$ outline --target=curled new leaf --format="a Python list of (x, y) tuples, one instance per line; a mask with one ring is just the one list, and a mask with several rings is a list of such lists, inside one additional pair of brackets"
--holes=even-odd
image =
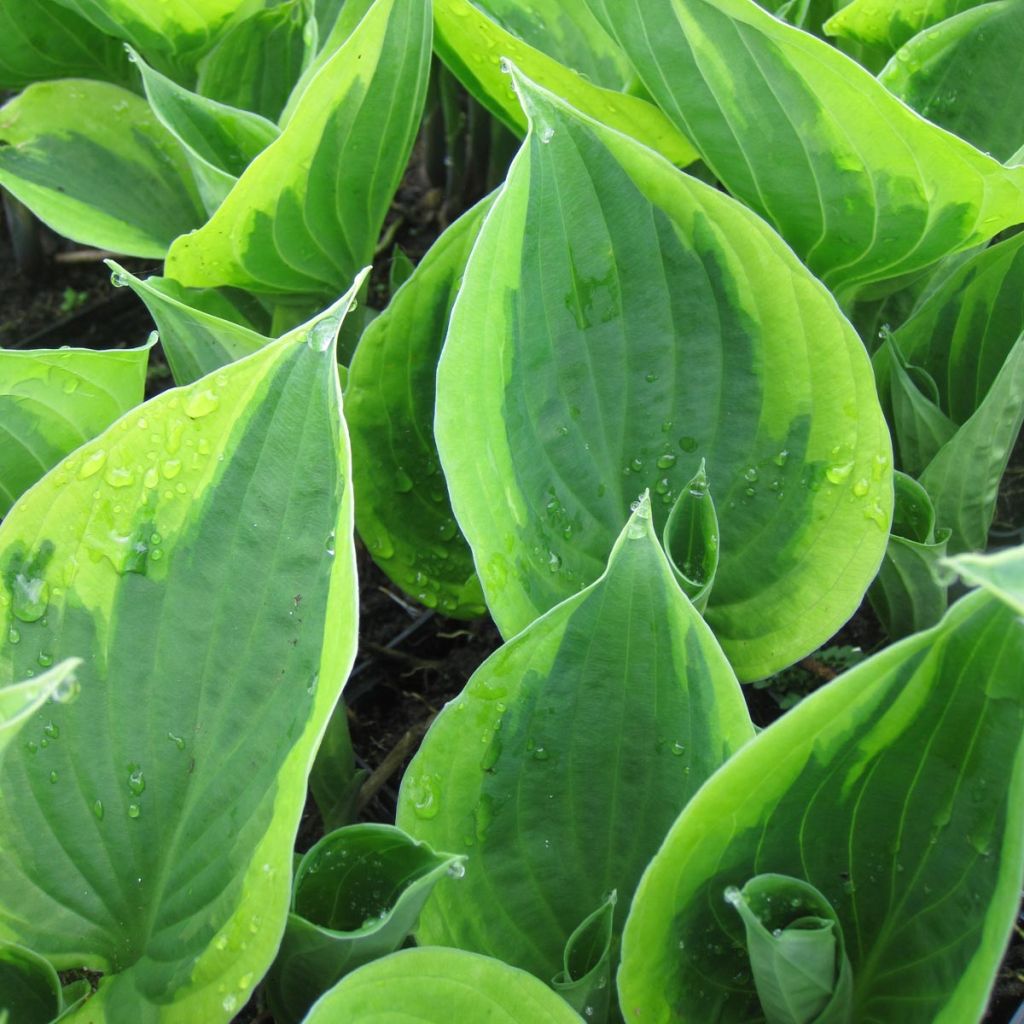
[(19, 945), (0, 941), (0, 1014), (7, 1012), (15, 1024), (49, 1024), (56, 1019), (64, 1007), (61, 985), (57, 973), (49, 962), (28, 949)]
[(551, 985), (582, 1017), (597, 1024), (604, 1024), (608, 1019), (612, 988), (611, 966), (618, 953), (612, 948), (615, 940), (614, 913), (618, 895), (613, 889), (601, 905), (584, 919), (566, 942), (563, 958), (563, 968), (552, 980)]
[(700, 612), (706, 607), (717, 570), (719, 558), (719, 534), (718, 521), (703, 459), (698, 471), (681, 492), (666, 522), (663, 535), (663, 544), (678, 583)]

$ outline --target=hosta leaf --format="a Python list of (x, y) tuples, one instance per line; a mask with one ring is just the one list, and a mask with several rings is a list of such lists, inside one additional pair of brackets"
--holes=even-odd
[(114, 285), (130, 287), (145, 304), (157, 326), (162, 348), (177, 384), (186, 385), (258, 350), (269, 343), (271, 339), (248, 327), (189, 304), (183, 288), (166, 278), (152, 277), (142, 281), (110, 260)]
[(926, 490), (911, 477), (897, 471), (895, 475), (895, 501), (893, 525), (885, 557), (877, 577), (868, 592), (871, 603), (888, 636), (895, 639), (929, 628), (939, 621), (946, 609), (948, 584), (940, 570), (951, 532), (947, 527), (936, 531), (934, 506)]
[(645, 496), (616, 543), (605, 574), (590, 587), (554, 608), (494, 654), (436, 719), (404, 777), (397, 812), (398, 826), (436, 848), (465, 850), (468, 857), (464, 879), (440, 882), (423, 912), (416, 937), (421, 944), (453, 945), (492, 955), (547, 979), (564, 968), (564, 947), (582, 921), (616, 889), (619, 897), (615, 926), (617, 938), (635, 884), (677, 813), (705, 778), (749, 738), (753, 730), (735, 677), (706, 624), (681, 592), (653, 531), (649, 501)]
[(56, 231), (76, 241), (140, 257), (163, 258), (172, 239), (202, 222), (204, 215), (186, 158), (173, 138), (157, 120), (144, 100), (126, 89), (104, 82), (71, 79), (34, 84), (0, 109), (0, 183)]
[(836, 910), (854, 975), (851, 1021), (898, 1021), (902, 1024), (949, 1024), (980, 1020), (1016, 913), (1024, 864), (1024, 690), (1019, 686), (1024, 630), (1012, 611), (985, 594), (973, 594), (956, 604), (937, 628), (892, 645), (810, 696), (740, 751), (704, 786), (679, 817), (641, 882), (625, 931), (618, 991), (628, 1020), (719, 1024), (761, 1019), (739, 921), (724, 901), (727, 888), (769, 871), (811, 883)]
[(214, 210), (252, 160), (280, 135), (276, 125), (259, 115), (222, 104), (186, 89), (147, 65), (134, 50), (129, 50), (131, 58), (140, 70), (147, 98), (153, 111), (164, 126), (184, 148), (208, 210)]
[(964, 554), (947, 560), (946, 564), (956, 571), (970, 585), (981, 586), (998, 597), (1017, 611), (1019, 615), (1024, 615), (1024, 548), (1018, 547), (986, 555)]
[(403, 172), (415, 134), (425, 94), (430, 52), (430, 11), (421, 0), (376, 0), (366, 17), (308, 85), (279, 138), (251, 163), (206, 226), (176, 241), (168, 254), (166, 274), (186, 286), (232, 285), (268, 293), (298, 292), (333, 296), (372, 258), (380, 228)]
[(719, 560), (719, 527), (713, 499), (710, 490), (703, 460), (693, 479), (684, 487), (667, 519), (663, 535), (663, 544), (678, 583), (699, 611), (704, 611), (714, 582)]
[(256, 13), (227, 32), (200, 62), (197, 89), (202, 95), (232, 106), (257, 113), (273, 121), (277, 120), (306, 62), (308, 55), (310, 5), (307, 0), (287, 0)]
[[(33, 674), (22, 682), (0, 688), (0, 759), (9, 744), (17, 737), (18, 732), (29, 719), (50, 700), (66, 702), (77, 695), (78, 687), (76, 671), (80, 663), (79, 659), (69, 658), (52, 668), (37, 675)], [(15, 626), (8, 628), (5, 643), (13, 645), (19, 643), (21, 638), (20, 630)], [(0, 1010), (4, 1006), (0, 999)]]
[(353, 446), (353, 481), (357, 495), (357, 528), (371, 555), (386, 574), (420, 602), (455, 616), (482, 615), (483, 603), (470, 552), (455, 523), (433, 436), (436, 366), (467, 259), (492, 200), (486, 199), (452, 225), (428, 252), (408, 283), (396, 294), (386, 310), (365, 330), (352, 361), (346, 391), (347, 415)]
[(18, 497), (70, 452), (98, 434), (143, 400), (150, 344), (137, 349), (101, 351), (78, 349), (44, 350), (0, 350), (0, 518), (5, 516)]
[(743, 922), (753, 981), (768, 1024), (845, 1024), (849, 1019), (852, 979), (841, 926), (833, 908), (817, 889), (802, 880), (775, 874), (761, 874), (750, 880), (741, 888), (726, 889), (725, 901), (735, 907)]
[(337, 1024), (340, 1020), (365, 1024), (450, 1024), (454, 1021), (476, 1022), (493, 1021), (503, 1024), (580, 1024), (580, 1019), (563, 1000), (535, 977), (492, 959), (456, 949), (408, 949), (369, 964), (342, 980), (334, 989), (317, 1002), (304, 1024)]
[(348, 724), (348, 710), (345, 702), (340, 702), (334, 709), (319, 747), (309, 778), (309, 788), (319, 811), (326, 833), (355, 822), (360, 788), (370, 772), (366, 769), (357, 769)]
[(690, 143), (658, 108), (644, 99), (599, 86), (570, 67), (506, 30), (468, 0), (433, 0), (437, 51), (446, 64), (479, 101), (516, 133), (522, 136), (527, 126), (527, 120), (501, 64), (502, 58), (510, 60), (526, 74), (584, 112), (619, 130), (630, 134), (680, 166), (692, 163), (699, 155)]
[(276, 1024), (298, 1024), (318, 997), (344, 976), (364, 964), (395, 951), (406, 940), (433, 886), (447, 873), (462, 874), (462, 858), (434, 852), (390, 825), (358, 824), (328, 834), (301, 858), (294, 883), (293, 906), (282, 943), (267, 982), (267, 997)]
[(1003, 162), (1014, 154), (1024, 142), (1024, 88), (1017, 73), (1024, 40), (1024, 4), (1018, 0), (1004, 0), (975, 7), (912, 38), (893, 58), (879, 76), (879, 81), (919, 113)]
[(862, 344), (829, 295), (763, 222), (724, 195), (677, 171), (645, 147), (578, 114), (549, 93), (520, 78), (534, 126), (474, 246), (439, 367), (436, 436), (456, 515), (473, 550), (490, 610), (506, 637), (601, 573), (626, 506), (644, 486), (653, 489), (658, 527), (704, 457), (721, 529), (721, 560), (706, 615), (741, 678), (757, 678), (795, 660), (827, 639), (851, 615), (882, 559), (891, 503), (890, 443)]
[(45, 660), (80, 654), (80, 694), (73, 704), (45, 707), (24, 727), (21, 742), (8, 750), (0, 779), (0, 938), (29, 945), (59, 968), (84, 966), (104, 974), (81, 1022), (227, 1022), (243, 1004), (277, 949), (288, 908), (292, 842), (305, 800), (308, 767), (354, 656), (356, 597), (349, 462), (332, 341), (357, 285), (311, 326), (186, 389), (164, 393), (72, 455), (21, 500), (0, 528), (0, 629), (18, 628), (21, 642), (0, 648), (0, 680), (18, 679)]
[(219, 35), (235, 21), (240, 20), (264, 5), (263, 0), (202, 0), (201, 4), (192, 0), (58, 0), (61, 4), (90, 21), (103, 32), (129, 42), (151, 62), (180, 80), (188, 77), (196, 59), (213, 45)]
[(6, 0), (0, 8), (0, 89), (18, 89), (37, 81), (68, 77), (96, 78), (126, 83), (130, 76), (129, 65), (120, 42), (98, 31), (90, 24), (52, 0)]
[(952, 529), (949, 545), (950, 554), (984, 549), (994, 514), (999, 485), (1024, 420), (1024, 335), (1021, 335), (976, 411), (941, 449), (920, 476), (920, 481), (933, 499), (938, 526)]
[(651, 94), (695, 146), (729, 191), (771, 221), (813, 271), (845, 300), (864, 285), (919, 270), (949, 254), (987, 240), (1024, 217), (1024, 178), (912, 113), (865, 70), (829, 45), (771, 16), (749, 0), (662, 0), (644, 5), (587, 0), (608, 20)]
[[(968, 257), (923, 298), (911, 317), (892, 334), (894, 342), (907, 361), (923, 369), (932, 379), (938, 391), (937, 404), (959, 425), (969, 419), (986, 395), (1024, 327), (1024, 231)], [(889, 370), (887, 353), (880, 351), (873, 358), (880, 389), (885, 389)]]
[(25, 947), (0, 941), (0, 1013), (7, 1011), (18, 1024), (51, 1024), (63, 1008), (63, 997), (59, 978), (53, 967), (44, 959)]
[(563, 955), (563, 969), (551, 980), (552, 987), (584, 1018), (598, 1024), (608, 1020), (612, 989), (612, 960), (616, 959), (614, 913), (618, 894), (613, 890), (598, 908), (584, 919), (567, 941)]
[(840, 8), (825, 24), (825, 30), (830, 35), (843, 37), (869, 46), (880, 47), (891, 54), (918, 33), (961, 12), (982, 5), (986, 0), (854, 0)]

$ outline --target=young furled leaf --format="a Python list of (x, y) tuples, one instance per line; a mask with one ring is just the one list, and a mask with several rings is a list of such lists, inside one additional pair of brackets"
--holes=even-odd
[(741, 679), (758, 678), (794, 661), (828, 639), (853, 613), (884, 555), (891, 505), (891, 447), (864, 347), (829, 295), (763, 221), (723, 194), (681, 173), (638, 142), (591, 120), (517, 73), (517, 83), (533, 126), (470, 256), (438, 369), (435, 433), (456, 516), (472, 549), (491, 613), (506, 638), (599, 576), (620, 527), (622, 512), (640, 488), (652, 489), (658, 529), (703, 458), (715, 488), (721, 557), (706, 616)]

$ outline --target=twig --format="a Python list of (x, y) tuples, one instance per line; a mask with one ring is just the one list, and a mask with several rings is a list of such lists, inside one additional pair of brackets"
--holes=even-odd
[(78, 249), (65, 252), (57, 252), (53, 258), (55, 263), (67, 264), (93, 263), (112, 258), (123, 259), (123, 255), (110, 250), (96, 249)]
[(357, 809), (360, 813), (414, 750), (436, 716), (432, 714), (408, 730), (400, 739), (379, 765), (366, 780), (360, 789), (357, 800)]

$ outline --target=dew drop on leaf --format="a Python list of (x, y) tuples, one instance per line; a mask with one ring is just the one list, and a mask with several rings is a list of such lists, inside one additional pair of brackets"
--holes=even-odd
[(195, 392), (189, 396), (184, 405), (184, 412), (190, 419), (198, 419), (206, 416), (213, 412), (219, 405), (219, 399), (213, 391), (207, 389)]

